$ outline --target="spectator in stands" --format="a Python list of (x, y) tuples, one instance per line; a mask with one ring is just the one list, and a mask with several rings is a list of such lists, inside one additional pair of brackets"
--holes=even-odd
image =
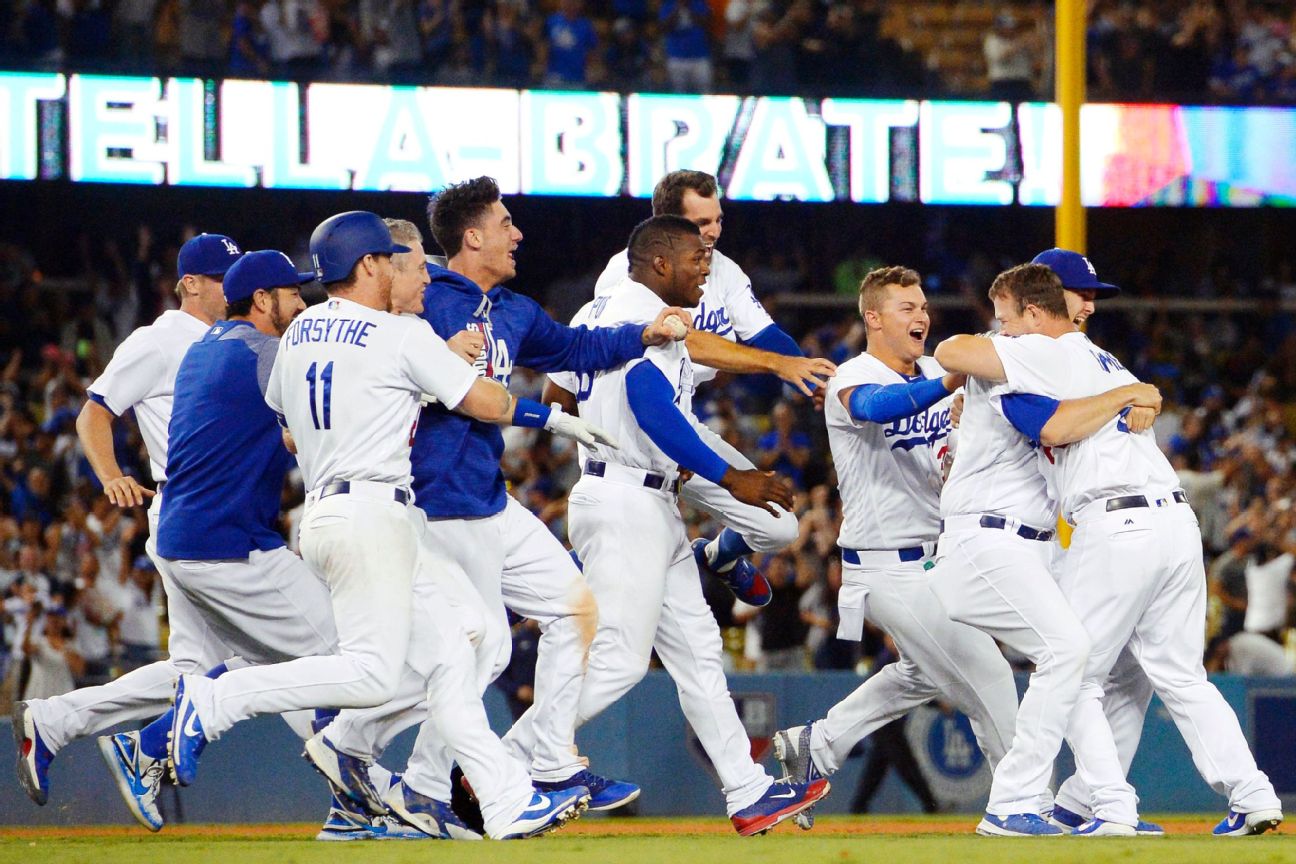
[(231, 27), (229, 65), (229, 74), (234, 77), (268, 76), (270, 72), (270, 54), (268, 42), (256, 13), (255, 6), (249, 2), (240, 2), (236, 5)]
[(261, 24), (268, 38), (270, 55), (275, 65), (276, 74), (295, 79), (309, 79), (318, 73), (324, 58), (323, 46), (328, 36), (328, 15), (317, 0), (269, 0), (260, 11)]
[(457, 5), (453, 0), (420, 0), (417, 12), (419, 32), (422, 36), (422, 44), (424, 67), (427, 73), (434, 75), (449, 58), (453, 45), (456, 21)]
[(627, 16), (616, 20), (612, 28), (612, 35), (605, 59), (610, 85), (620, 90), (631, 91), (643, 89), (646, 82), (646, 74), (649, 63), (647, 44), (635, 21)]
[(361, 0), (358, 6), (358, 25), (362, 42), (370, 47), (372, 67), (377, 77), (397, 83), (418, 83), (422, 58), (422, 52), (417, 13), (417, 0)]
[(598, 45), (598, 38), (592, 21), (584, 13), (582, 0), (560, 0), (559, 9), (546, 19), (544, 29), (546, 40), (542, 51), (545, 55), (545, 86), (562, 87), (574, 87), (583, 85), (586, 81), (590, 57)]
[(523, 618), (512, 625), (512, 649), (507, 667), (495, 680), (494, 684), (504, 695), (512, 716), (515, 721), (534, 703), (534, 683), (540, 633), (538, 622)]
[(803, 32), (814, 21), (814, 8), (809, 0), (770, 0), (758, 8), (752, 27), (752, 36), (755, 54), (751, 78), (751, 91), (764, 94), (794, 94), (798, 84), (797, 70), (798, 48)]
[(71, 644), (71, 633), (64, 610), (58, 607), (46, 609), (38, 602), (28, 608), (22, 648), (26, 664), (25, 685), (22, 689), (22, 700), (45, 698), (69, 692), (75, 688), (75, 679), (84, 671), (84, 663)]
[(59, 35), (60, 24), (56, 10), (56, 0), (35, 0), (27, 4), (21, 18), (19, 28), (21, 34), (20, 43), (21, 52), (29, 63), (38, 68), (51, 68), (61, 63), (64, 58), (64, 54)]
[(155, 565), (147, 555), (139, 555), (121, 578), (122, 614), (117, 627), (121, 650), (121, 664), (123, 673), (155, 661), (160, 655), (160, 632), (157, 607), (160, 590)]
[(155, 56), (154, 21), (158, 0), (119, 0), (112, 12), (113, 43), (118, 60), (132, 70), (147, 70)]
[(729, 86), (741, 93), (748, 92), (752, 65), (755, 58), (753, 27), (758, 4), (757, 0), (728, 0), (725, 9), (725, 29), (722, 44), (722, 54), (725, 73)]
[(214, 3), (209, 0), (178, 0), (179, 21), (178, 36), (178, 48), (183, 71), (187, 74), (213, 77), (223, 73), (227, 59), (228, 46), (223, 29), (226, 22), (226, 11), (223, 3)]
[(663, 0), (659, 15), (664, 37), (667, 69), (673, 91), (683, 93), (711, 93), (713, 78), (712, 54), (706, 31), (710, 16), (710, 10), (705, 0)]
[(1040, 47), (1034, 37), (1011, 10), (1005, 9), (996, 15), (993, 27), (986, 35), (983, 42), (983, 51), (986, 64), (990, 98), (1012, 102), (1027, 101), (1034, 98), (1034, 74)]
[(803, 488), (803, 473), (810, 460), (810, 436), (797, 428), (797, 420), (791, 405), (783, 400), (774, 406), (771, 416), (773, 428), (758, 440), (756, 462), (762, 470), (772, 470), (789, 477), (798, 488)]
[(539, 22), (526, 14), (521, 3), (514, 0), (500, 0), (488, 10), (483, 22), (483, 28), (492, 80), (500, 86), (521, 87), (529, 83), (536, 60)]

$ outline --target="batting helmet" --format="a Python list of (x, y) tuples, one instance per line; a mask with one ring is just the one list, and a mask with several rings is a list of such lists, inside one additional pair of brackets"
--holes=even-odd
[(364, 211), (349, 211), (331, 217), (318, 225), (312, 234), (309, 246), (316, 279), (326, 284), (346, 279), (357, 262), (366, 255), (389, 255), (411, 251), (409, 247), (393, 242), (390, 231), (382, 218), (373, 213)]

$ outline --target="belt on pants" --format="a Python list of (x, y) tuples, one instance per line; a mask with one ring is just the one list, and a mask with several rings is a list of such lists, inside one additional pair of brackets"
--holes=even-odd
[[(682, 484), (678, 476), (669, 479), (665, 474), (595, 460), (586, 460), (583, 470), (583, 474), (627, 483), (631, 485), (639, 485), (652, 490), (678, 495)], [(641, 477), (641, 482), (631, 483), (631, 481), (639, 481)]]
[[(1015, 530), (1010, 528), (1008, 517), (986, 514), (980, 516), (956, 517), (960, 520), (965, 519), (976, 519), (979, 527), (1002, 530), (1012, 530), (1016, 535), (1025, 539), (1046, 542), (1051, 541), (1055, 535), (1055, 530), (1042, 530), (1017, 522)], [(952, 522), (956, 520), (941, 520), (941, 530), (944, 534), (947, 521)]]
[(841, 555), (843, 562), (855, 566), (876, 567), (882, 567), (899, 562), (904, 563), (919, 561), (934, 553), (934, 542), (929, 544), (890, 550), (858, 550), (847, 548), (842, 548)]
[(1160, 507), (1168, 505), (1171, 501), (1182, 504), (1188, 504), (1187, 495), (1181, 490), (1175, 490), (1169, 498), (1164, 497), (1151, 499), (1144, 495), (1133, 495), (1111, 498), (1106, 501), (1105, 510), (1109, 512), (1132, 508), (1146, 508), (1152, 506)]
[(330, 483), (321, 488), (315, 496), (317, 500), (340, 494), (351, 494), (359, 492), (363, 489), (370, 497), (380, 498), (389, 495), (397, 504), (406, 505), (413, 499), (409, 490), (388, 484), (378, 483), (367, 481), (350, 481), (344, 480)]

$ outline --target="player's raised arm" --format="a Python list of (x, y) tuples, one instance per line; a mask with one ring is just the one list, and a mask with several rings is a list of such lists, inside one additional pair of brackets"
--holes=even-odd
[(860, 422), (889, 423), (902, 418), (912, 416), (925, 410), (951, 394), (964, 384), (966, 376), (951, 373), (941, 377), (889, 385), (867, 384), (843, 389), (839, 394), (840, 400), (853, 419)]
[(808, 397), (813, 396), (813, 389), (824, 385), (836, 372), (836, 365), (826, 359), (784, 355), (735, 343), (709, 332), (690, 330), (685, 341), (691, 361), (723, 371), (742, 374), (753, 373), (773, 374), (793, 386)]
[(1006, 380), (1006, 375), (1003, 364), (991, 338), (979, 335), (961, 334), (946, 339), (935, 348), (934, 357), (941, 366), (950, 372), (979, 378), (986, 381), (999, 382)]

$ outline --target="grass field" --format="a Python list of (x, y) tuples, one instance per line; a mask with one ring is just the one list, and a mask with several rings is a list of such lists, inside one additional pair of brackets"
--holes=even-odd
[(737, 838), (724, 819), (585, 819), (556, 834), (525, 843), (395, 842), (322, 843), (312, 841), (317, 825), (173, 826), (156, 836), (128, 827), (0, 827), (0, 862), (19, 864), (191, 864), (196, 861), (229, 864), (334, 864), (340, 862), (470, 864), (505, 861), (544, 864), (778, 864), (902, 864), (922, 862), (945, 864), (1104, 864), (1234, 864), (1296, 862), (1296, 836), (1278, 833), (1252, 838), (1222, 839), (1209, 837), (1210, 816), (1152, 816), (1168, 829), (1168, 837), (1130, 840), (1064, 838), (1023, 840), (981, 838), (972, 833), (976, 817), (824, 817), (810, 834), (802, 833), (789, 823), (761, 838)]

